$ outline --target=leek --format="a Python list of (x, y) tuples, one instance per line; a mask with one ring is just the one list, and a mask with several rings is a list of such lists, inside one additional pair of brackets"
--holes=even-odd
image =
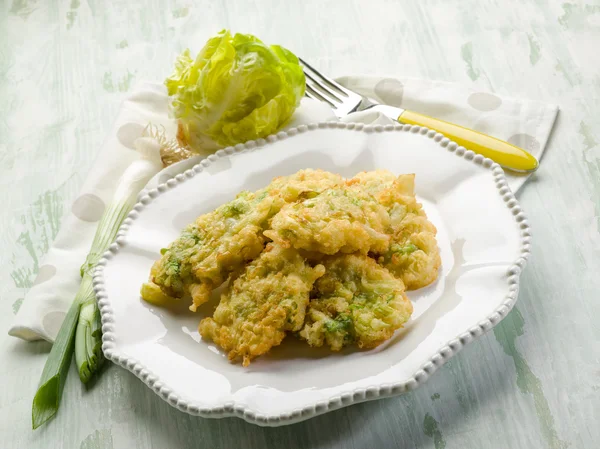
[(164, 130), (161, 134), (154, 126), (145, 129), (144, 137), (136, 139), (135, 146), (141, 157), (128, 167), (119, 181), (112, 203), (105, 211), (95, 234), (90, 252), (81, 268), (82, 281), (77, 294), (62, 324), (44, 367), (37, 392), (34, 397), (32, 407), (32, 425), (34, 430), (50, 419), (57, 413), (68, 370), (74, 353), (79, 376), (82, 382), (87, 383), (101, 366), (104, 360), (101, 348), (101, 323), (99, 310), (92, 284), (93, 269), (116, 236), (120, 226), (135, 203), (140, 192), (151, 178), (163, 168), (160, 147), (165, 145)]
[[(103, 355), (101, 349), (101, 334), (100, 313), (93, 288), (88, 290), (80, 299), (80, 307), (75, 338), (75, 359), (81, 381), (87, 383), (103, 362)], [(92, 278), (92, 270), (100, 259), (101, 255), (115, 238), (121, 224), (135, 203), (137, 194), (132, 188), (129, 196), (123, 197), (116, 195), (115, 199), (121, 201), (115, 202), (106, 210), (98, 227), (92, 245), (92, 249), (82, 267), (83, 278)], [(135, 163), (127, 170), (138, 169)]]

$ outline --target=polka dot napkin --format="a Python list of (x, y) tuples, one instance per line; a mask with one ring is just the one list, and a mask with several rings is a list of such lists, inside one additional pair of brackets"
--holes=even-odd
[[(26, 340), (40, 340), (54, 341), (68, 308), (78, 289), (80, 281), (79, 270), (87, 255), (97, 226), (105, 207), (110, 201), (118, 180), (129, 165), (140, 156), (133, 150), (134, 143), (148, 123), (164, 127), (169, 135), (174, 135), (176, 125), (168, 116), (168, 98), (162, 84), (143, 82), (136, 86), (123, 103), (113, 129), (106, 139), (93, 168), (87, 178), (80, 193), (71, 206), (71, 213), (63, 219), (60, 232), (45, 257), (33, 286), (26, 294), (9, 334)], [(480, 131), (523, 147), (540, 159), (544, 150), (558, 110), (557, 106), (531, 101), (505, 97), (486, 92), (479, 92), (457, 84), (407, 78), (357, 77), (341, 77), (340, 82), (352, 90), (386, 104), (412, 110)], [(309, 123), (336, 119), (331, 110), (323, 104), (305, 98), (287, 128)], [(198, 157), (171, 166), (156, 175), (147, 186), (152, 187), (197, 163)], [(353, 113), (342, 121), (383, 124), (393, 123), (392, 119), (372, 111)], [(515, 192), (522, 186), (528, 176), (509, 175), (509, 183)]]

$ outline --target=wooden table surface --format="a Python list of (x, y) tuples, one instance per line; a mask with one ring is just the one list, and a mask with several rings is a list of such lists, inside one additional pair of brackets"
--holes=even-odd
[[(170, 0), (101, 2), (97, 0), (1, 0), (0, 5), (0, 315), (0, 446), (4, 448), (281, 448), (553, 448), (596, 448), (600, 440), (600, 217), (600, 4), (596, 2), (562, 3), (558, 1), (436, 0), (251, 1)], [(357, 73), (396, 74), (457, 82), (502, 94), (558, 104), (562, 108), (541, 168), (519, 195), (534, 234), (532, 256), (524, 273), (518, 305), (502, 323), (457, 355), (422, 387), (403, 396), (352, 406), (294, 425), (273, 429), (257, 427), (235, 418), (211, 420), (188, 416), (170, 407), (131, 374), (112, 365), (90, 389), (83, 387), (72, 369), (57, 418), (43, 428), (31, 432), (31, 402), (49, 347), (47, 343), (25, 343), (5, 335), (43, 258), (86, 175), (126, 93), (140, 79), (162, 80), (169, 72), (175, 55), (188, 45), (196, 52), (209, 35), (224, 27), (256, 34), (267, 42), (282, 44), (334, 76)]]

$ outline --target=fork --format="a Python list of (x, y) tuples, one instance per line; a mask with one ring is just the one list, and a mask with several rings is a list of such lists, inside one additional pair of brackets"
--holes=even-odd
[(496, 162), (504, 168), (518, 172), (529, 173), (535, 171), (539, 165), (537, 159), (524, 149), (488, 135), (448, 122), (415, 112), (377, 103), (346, 88), (332, 79), (320, 73), (305, 61), (300, 59), (306, 79), (306, 88), (305, 95), (312, 99), (327, 103), (340, 118), (357, 111), (376, 110), (397, 121), (406, 124), (422, 126), (439, 132), (458, 144), (484, 156)]

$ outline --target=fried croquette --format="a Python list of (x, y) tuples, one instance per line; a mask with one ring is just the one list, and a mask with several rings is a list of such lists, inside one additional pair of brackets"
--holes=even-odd
[(347, 345), (355, 344), (360, 348), (372, 348), (391, 338), (395, 330), (403, 326), (410, 317), (413, 309), (411, 302), (405, 295), (403, 282), (395, 277), (386, 269), (369, 257), (364, 255), (351, 254), (331, 256), (322, 262), (326, 271), (324, 275), (316, 281), (308, 308), (305, 324), (299, 335), (312, 346), (328, 345), (333, 351), (338, 351)]
[(439, 251), (435, 237), (437, 232), (436, 228), (428, 219), (421, 205), (416, 199), (414, 191), (414, 174), (395, 176), (387, 170), (379, 170), (360, 173), (347, 182), (350, 188), (362, 188), (375, 197), (388, 210), (390, 221), (390, 227), (391, 243), (385, 252), (376, 252), (378, 262), (389, 269), (391, 273), (403, 280), (408, 290), (414, 290), (428, 285), (436, 279), (441, 262)]
[(269, 243), (259, 258), (249, 264), (240, 276), (235, 279), (227, 292), (223, 294), (221, 300), (212, 317), (203, 319), (199, 326), (199, 331), (203, 338), (210, 339), (226, 351), (230, 360), (241, 359), (243, 366), (247, 366), (252, 359), (269, 351), (271, 347), (279, 345), (288, 331), (297, 331), (302, 328), (309, 299), (309, 294), (316, 279), (323, 275), (325, 269), (321, 264), (311, 268), (296, 250), (283, 248)]
[(340, 175), (317, 169), (304, 169), (292, 175), (278, 177), (274, 178), (267, 188), (269, 191), (276, 192), (282, 198), (285, 203), (293, 203), (299, 200), (310, 198), (319, 193), (331, 188), (340, 187), (344, 186), (345, 181)]
[(149, 281), (142, 290), (142, 295), (159, 287), (162, 292), (169, 297), (180, 298), (187, 293), (192, 297), (191, 310), (195, 311), (197, 307), (208, 300), (213, 290), (224, 282), (231, 273), (242, 268), (244, 264), (256, 258), (262, 251), (266, 241), (262, 231), (267, 227), (270, 218), (278, 212), (284, 204), (294, 202), (318, 194), (326, 189), (343, 185), (344, 181), (341, 176), (321, 170), (306, 169), (289, 176), (275, 178), (267, 187), (256, 192), (242, 192), (232, 201), (207, 214), (201, 216), (193, 223), (185, 228), (180, 237), (167, 248), (162, 250), (162, 256), (152, 267)]
[(332, 188), (319, 193), (315, 193), (312, 198), (286, 205), (272, 218), (271, 229), (263, 234), (284, 247), (292, 247), (310, 252), (318, 252), (329, 255), (339, 252), (346, 253), (360, 252), (366, 255), (369, 251), (384, 252), (388, 249), (390, 238), (385, 232), (389, 225), (389, 216), (385, 208), (377, 202), (374, 197), (359, 189)]
[(190, 295), (193, 301), (190, 309), (194, 311), (212, 295), (213, 290), (225, 282), (229, 282), (212, 317), (204, 318), (197, 327), (204, 340), (211, 340), (225, 351), (231, 361), (241, 361), (245, 367), (254, 359), (280, 344), (287, 334), (294, 333), (313, 346), (327, 346), (336, 352), (348, 345), (364, 348), (374, 348), (387, 340), (410, 319), (412, 306), (404, 291), (423, 287), (436, 279), (441, 262), (436, 239), (436, 228), (428, 219), (414, 192), (414, 175), (397, 176), (386, 170), (359, 173), (352, 180), (321, 170), (309, 169), (273, 179), (269, 185), (255, 192), (243, 191), (233, 200), (198, 218), (184, 229), (179, 238), (161, 251), (161, 257), (152, 266), (149, 281), (141, 287), (142, 298), (155, 305), (168, 307), (171, 301)]
[(229, 274), (258, 256), (264, 248), (265, 240), (262, 231), (266, 226), (269, 219), (282, 205), (281, 197), (266, 191), (258, 193), (243, 192), (234, 200), (199, 218), (192, 224), (186, 227), (179, 238), (162, 251), (163, 255), (152, 267), (150, 280), (161, 288), (165, 294), (178, 298), (189, 292), (193, 302), (189, 309), (194, 310), (210, 298), (212, 290), (224, 282)]

